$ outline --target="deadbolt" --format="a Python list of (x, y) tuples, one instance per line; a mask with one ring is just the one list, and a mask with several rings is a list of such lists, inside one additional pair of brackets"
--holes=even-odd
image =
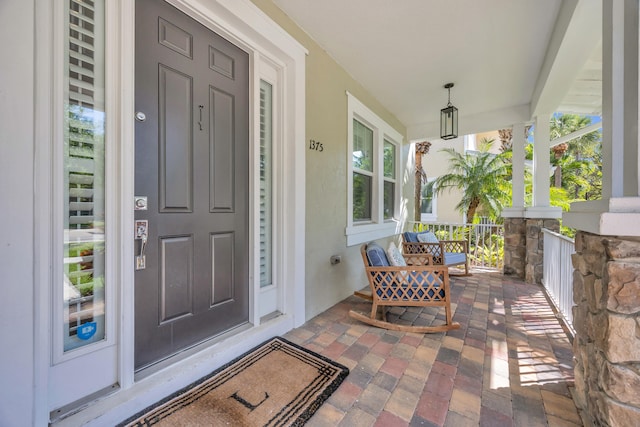
[(146, 120), (146, 116), (143, 112), (139, 111), (135, 113), (135, 119), (140, 122), (144, 122)]
[(147, 197), (145, 196), (135, 196), (134, 201), (134, 209), (137, 210), (147, 210)]

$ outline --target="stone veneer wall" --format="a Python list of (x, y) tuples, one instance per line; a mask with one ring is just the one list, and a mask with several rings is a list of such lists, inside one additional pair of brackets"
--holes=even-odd
[(543, 227), (555, 232), (559, 232), (559, 221), (555, 219), (504, 218), (505, 235), (504, 252), (504, 267), (503, 272), (507, 275), (514, 275), (530, 283), (542, 284), (543, 272), (543, 260), (544, 238)]
[(554, 232), (558, 233), (560, 228), (558, 219), (532, 219), (526, 218), (526, 254), (525, 281), (528, 283), (542, 284), (543, 275), (544, 247), (544, 234), (542, 229), (545, 228)]
[(521, 279), (525, 279), (526, 251), (526, 220), (523, 218), (504, 218), (504, 265), (503, 272), (507, 275), (514, 275)]
[(600, 236), (579, 231), (575, 239), (576, 252), (573, 256), (574, 273), (573, 284), (574, 299), (573, 324), (576, 331), (574, 342), (575, 368), (575, 402), (580, 412), (584, 425), (621, 426), (640, 425), (640, 238)]

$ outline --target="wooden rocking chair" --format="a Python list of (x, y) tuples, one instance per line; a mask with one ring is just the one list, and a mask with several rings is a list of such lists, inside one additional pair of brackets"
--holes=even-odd
[[(361, 252), (371, 292), (356, 291), (355, 295), (371, 301), (372, 305), (370, 315), (352, 310), (348, 313), (351, 317), (373, 326), (398, 331), (420, 333), (441, 332), (460, 328), (459, 324), (452, 321), (452, 314), (450, 304), (450, 291), (448, 267), (440, 265), (432, 265), (431, 256), (427, 254), (421, 254), (405, 257), (407, 263), (412, 265), (402, 266), (390, 266), (385, 250), (374, 242), (361, 246)], [(397, 324), (388, 322), (386, 316), (386, 309), (391, 306), (445, 307), (446, 324), (433, 326), (418, 326)], [(382, 308), (382, 320), (377, 318), (378, 307)]]
[(418, 234), (428, 234), (424, 233), (406, 232), (401, 235), (403, 240), (402, 247), (405, 257), (411, 254), (431, 254), (433, 257), (433, 263), (437, 265), (454, 266), (464, 266), (464, 274), (450, 274), (453, 276), (470, 276), (469, 269), (469, 249), (468, 242), (464, 240), (439, 240), (432, 234), (434, 240), (430, 242), (423, 242), (418, 240)]

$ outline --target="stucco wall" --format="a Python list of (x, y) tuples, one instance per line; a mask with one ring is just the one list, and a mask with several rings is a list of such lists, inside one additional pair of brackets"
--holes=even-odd
[[(465, 142), (464, 135), (454, 139), (448, 140), (435, 139), (431, 141), (432, 145), (429, 152), (426, 157), (423, 157), (423, 166), (429, 179), (434, 178), (449, 172), (449, 155), (440, 151), (444, 149), (451, 148), (460, 153), (464, 153), (465, 147)], [(466, 220), (464, 215), (457, 210), (456, 206), (459, 202), (461, 198), (461, 190), (451, 188), (445, 190), (437, 196), (437, 218), (434, 222), (445, 223), (460, 223)], [(474, 135), (477, 145), (483, 138), (494, 139), (490, 151), (496, 154), (500, 152), (500, 143), (497, 130)], [(413, 202), (411, 199), (410, 218), (413, 219)], [(411, 193), (404, 194), (413, 194), (413, 187), (411, 187)]]
[[(309, 145), (310, 138), (323, 144), (323, 152), (307, 150), (306, 165), (306, 318), (313, 317), (347, 296), (354, 290), (366, 285), (358, 246), (346, 247), (345, 228), (347, 224), (347, 122), (347, 90), (384, 120), (406, 137), (406, 128), (344, 70), (315, 42), (269, 0), (251, 0), (255, 4), (310, 51), (306, 60), (306, 140), (298, 143)], [(332, 255), (339, 255), (343, 258), (340, 264), (332, 266), (329, 260)]]
[[(464, 152), (464, 137), (461, 137), (449, 140), (433, 140), (428, 154), (423, 157), (423, 166), (429, 179), (448, 173), (448, 154), (439, 151), (450, 147), (460, 153)], [(456, 189), (447, 189), (437, 195), (437, 222), (455, 223), (459, 223), (463, 221), (463, 215), (454, 208), (460, 202), (460, 192)]]
[(0, 376), (3, 385), (0, 389), (0, 424), (9, 426), (32, 425), (34, 351), (33, 344), (34, 334), (33, 253), (33, 159), (34, 155), (33, 112), (34, 2), (22, 0), (3, 0), (0, 4), (0, 39), (6, 41), (0, 45), (0, 102), (0, 197), (2, 209), (0, 215), (0, 299), (4, 302), (0, 311), (0, 338), (2, 345), (0, 352)]

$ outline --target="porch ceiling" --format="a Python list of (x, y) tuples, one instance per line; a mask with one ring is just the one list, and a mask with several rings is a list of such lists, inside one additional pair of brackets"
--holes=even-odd
[(594, 0), (483, 0), (479, 1), (405, 0), (400, 2), (385, 0), (272, 0), (318, 43), (356, 80), (407, 126), (409, 139), (438, 137), (439, 112), (447, 102), (447, 92), (442, 86), (448, 82), (456, 83), (451, 93), (452, 103), (460, 110), (460, 134), (492, 130), (521, 121), (529, 121), (535, 114), (561, 111), (597, 114), (601, 111), (601, 2)]

